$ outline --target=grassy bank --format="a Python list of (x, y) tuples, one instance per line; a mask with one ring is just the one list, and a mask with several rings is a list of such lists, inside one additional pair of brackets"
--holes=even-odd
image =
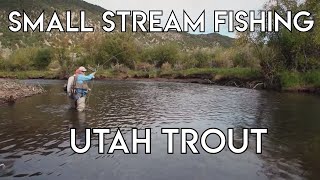
[(101, 71), (97, 73), (97, 77), (104, 78), (161, 78), (171, 78), (169, 79), (175, 78), (179, 79), (180, 78), (194, 78), (214, 80), (215, 79), (230, 78), (247, 79), (245, 80), (252, 79), (257, 79), (262, 77), (261, 73), (257, 70), (248, 68), (191, 68), (193, 69), (181, 70), (156, 70), (154, 69), (150, 71), (143, 71), (129, 70), (125, 72), (111, 70), (111, 69)]
[[(264, 77), (261, 71), (257, 69), (247, 68), (191, 68), (193, 69), (181, 70), (170, 70), (153, 69), (148, 71), (138, 70), (124, 70), (126, 71), (111, 69), (99, 70), (96, 75), (96, 79), (155, 79), (159, 78), (177, 80), (184, 80), (184, 82), (193, 82), (223, 85), (252, 88), (259, 83), (262, 87), (265, 84)], [(287, 91), (315, 91), (319, 92), (320, 88), (320, 71), (311, 71), (306, 73), (290, 72), (283, 72), (279, 74), (280, 85), (282, 90)], [(62, 79), (58, 71), (29, 71), (7, 72), (2, 71), (0, 74), (0, 78), (25, 79)]]
[[(99, 70), (96, 75), (97, 79), (104, 79), (113, 78), (117, 79), (122, 78), (194, 78), (215, 80), (216, 79), (231, 78), (244, 79), (248, 80), (253, 79), (258, 79), (262, 77), (261, 73), (257, 70), (248, 68), (192, 68), (192, 69), (176, 71), (177, 70), (160, 70), (142, 71), (132, 70), (122, 71), (118, 71), (110, 69), (103, 70)], [(35, 79), (39, 78), (48, 79), (59, 79), (60, 77), (58, 71), (39, 71), (33, 70), (35, 71), (24, 71), (10, 72), (0, 71), (0, 78), (25, 79)], [(72, 72), (69, 73), (72, 74)]]
[(282, 89), (286, 91), (312, 91), (316, 90), (319, 91), (320, 87), (320, 71), (310, 71), (305, 73), (293, 72), (282, 72), (280, 75), (280, 81)]

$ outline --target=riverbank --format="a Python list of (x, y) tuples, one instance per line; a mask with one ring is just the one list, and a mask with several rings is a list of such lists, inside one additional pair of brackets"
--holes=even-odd
[[(279, 74), (279, 81), (277, 87), (269, 87), (261, 71), (257, 69), (245, 68), (192, 68), (194, 69), (180, 70), (155, 70), (147, 71), (139, 70), (141, 71), (131, 70), (117, 70), (111, 69), (103, 70), (99, 70), (96, 75), (96, 80), (141, 80), (164, 81), (190, 83), (213, 84), (217, 85), (238, 87), (242, 88), (259, 89), (274, 89), (287, 92), (299, 92), (320, 94), (320, 71), (315, 71), (306, 73), (288, 72), (283, 72)], [(67, 79), (67, 76), (63, 76), (57, 71), (21, 71), (17, 72), (0, 72), (0, 78), (21, 79)]]
[(0, 105), (2, 104), (9, 103), (13, 103), (17, 100), (21, 98), (28, 97), (33, 95), (38, 94), (45, 92), (45, 91), (41, 86), (29, 85), (13, 80), (5, 79), (0, 79)]
[[(191, 83), (212, 84), (228, 86), (232, 86), (248, 88), (261, 88), (264, 84), (263, 76), (258, 70), (247, 68), (203, 68), (201, 69), (192, 69), (176, 71), (172, 70), (134, 71), (136, 70), (119, 71), (121, 70), (116, 71), (111, 69), (103, 70), (98, 71), (95, 76), (97, 80), (144, 80), (165, 81), (178, 82)], [(21, 79), (62, 79), (66, 80), (69, 76), (62, 76), (56, 71), (20, 71), (18, 72), (0, 72), (0, 78)]]
[(294, 72), (285, 72), (281, 73), (280, 80), (280, 85), (283, 91), (290, 92), (302, 92), (307, 93), (320, 94), (320, 71), (311, 71), (309, 72), (304, 73)]

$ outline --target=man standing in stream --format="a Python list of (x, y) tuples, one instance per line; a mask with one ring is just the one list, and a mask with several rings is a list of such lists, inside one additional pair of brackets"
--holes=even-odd
[(84, 111), (85, 110), (86, 96), (88, 94), (89, 88), (87, 82), (93, 79), (95, 74), (95, 72), (92, 73), (88, 75), (85, 75), (86, 70), (87, 71), (85, 67), (82, 66), (77, 69), (75, 74), (73, 76), (69, 77), (67, 87), (67, 92), (69, 96), (72, 100), (72, 106), (73, 108), (75, 104), (75, 108), (80, 112)]

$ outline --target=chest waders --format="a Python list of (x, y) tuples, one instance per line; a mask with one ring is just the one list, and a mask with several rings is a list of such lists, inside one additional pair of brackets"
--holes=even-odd
[[(86, 82), (80, 83), (77, 82), (78, 77), (77, 74), (74, 78), (74, 80), (71, 87), (71, 97), (75, 100), (77, 101), (79, 98), (86, 96), (86, 93), (84, 92), (87, 92), (89, 88), (87, 83)], [(79, 90), (80, 92), (77, 91)]]

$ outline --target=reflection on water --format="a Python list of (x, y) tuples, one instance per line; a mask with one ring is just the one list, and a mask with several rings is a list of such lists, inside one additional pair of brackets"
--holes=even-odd
[[(49, 93), (36, 96), (22, 100), (13, 105), (0, 107), (0, 166), (0, 177), (28, 177), (44, 179), (139, 179), (289, 179), (318, 179), (320, 175), (320, 124), (319, 117), (320, 98), (315, 96), (291, 94), (284, 94), (226, 87), (191, 84), (147, 82), (100, 81), (95, 83), (87, 112), (79, 113), (69, 109), (68, 101), (61, 87), (64, 82), (60, 81), (41, 81)], [(174, 140), (174, 155), (167, 155), (166, 135), (161, 134), (161, 128), (194, 128), (200, 133), (209, 128), (218, 128), (226, 132), (227, 128), (235, 128), (235, 139), (242, 139), (242, 128), (268, 128), (269, 133), (263, 137), (263, 154), (255, 155), (255, 140), (250, 136), (249, 148), (245, 153), (236, 155), (230, 152), (227, 147), (220, 153), (215, 155), (204, 152), (198, 143), (197, 147), (201, 154), (192, 155), (190, 151), (185, 155), (180, 154), (180, 140), (178, 135)], [(120, 151), (114, 154), (98, 154), (98, 136), (93, 136), (91, 149), (85, 154), (75, 154), (70, 147), (70, 135), (69, 128), (77, 128), (77, 145), (85, 144), (85, 128), (111, 128), (113, 133), (120, 127), (130, 150), (131, 128), (152, 128), (152, 154), (148, 155), (144, 154), (126, 155)], [(208, 145), (215, 146), (220, 141), (215, 137), (211, 135), (208, 139)], [(110, 144), (114, 134), (104, 136), (107, 149)], [(243, 144), (239, 141), (234, 143), (239, 147)]]

